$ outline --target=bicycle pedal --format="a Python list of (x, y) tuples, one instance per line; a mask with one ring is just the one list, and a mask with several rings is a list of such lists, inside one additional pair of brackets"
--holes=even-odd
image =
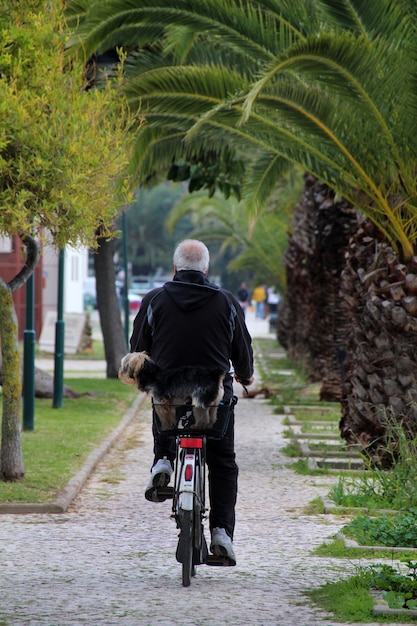
[(206, 565), (213, 566), (234, 566), (237, 564), (233, 560), (226, 556), (220, 555), (222, 556), (217, 556), (211, 554), (207, 556), (206, 561)]
[(174, 492), (174, 488), (171, 486), (166, 486), (164, 487), (158, 487), (156, 490), (159, 498), (169, 499), (173, 499)]
[(172, 499), (174, 491), (173, 487), (154, 487), (147, 489), (145, 493), (145, 497), (148, 501), (155, 502), (163, 502), (168, 499)]

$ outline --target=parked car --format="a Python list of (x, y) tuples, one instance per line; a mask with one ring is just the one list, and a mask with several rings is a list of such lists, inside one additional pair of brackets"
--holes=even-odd
[(145, 276), (133, 276), (131, 280), (131, 291), (141, 296), (145, 295), (149, 291), (151, 290), (153, 286), (151, 281), (150, 281), (149, 277)]
[[(83, 296), (84, 310), (89, 311), (97, 308), (96, 285), (96, 276), (88, 276), (85, 280), (83, 286)], [(121, 296), (121, 292), (124, 284), (120, 281), (116, 280), (115, 283), (117, 296), (120, 300)]]
[(171, 275), (167, 275), (165, 276), (160, 276), (154, 280), (154, 287), (161, 287), (167, 282), (172, 280), (173, 276)]
[(128, 292), (129, 310), (131, 314), (136, 314), (139, 310), (141, 305), (142, 299), (135, 291), (131, 289)]

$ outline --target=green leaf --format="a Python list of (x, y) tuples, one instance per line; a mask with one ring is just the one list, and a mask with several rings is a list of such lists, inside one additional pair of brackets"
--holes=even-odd
[(383, 594), (384, 599), (386, 600), (389, 607), (395, 609), (403, 608), (405, 604), (405, 598), (404, 594), (392, 591), (388, 591)]

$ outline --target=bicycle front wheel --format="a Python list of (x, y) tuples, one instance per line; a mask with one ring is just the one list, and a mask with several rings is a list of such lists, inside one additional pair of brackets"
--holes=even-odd
[(192, 577), (194, 573), (193, 560), (194, 526), (193, 525), (193, 511), (181, 510), (180, 517), (180, 539), (182, 550), (181, 549), (182, 565), (182, 583), (185, 587), (190, 585)]

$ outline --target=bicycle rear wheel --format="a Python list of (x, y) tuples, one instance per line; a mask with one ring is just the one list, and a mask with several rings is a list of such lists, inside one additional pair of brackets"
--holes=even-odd
[(186, 510), (182, 510), (180, 514), (180, 536), (181, 548), (182, 576), (182, 583), (184, 587), (189, 586), (191, 582), (191, 578), (194, 574), (193, 558), (194, 540), (194, 535), (193, 512)]

